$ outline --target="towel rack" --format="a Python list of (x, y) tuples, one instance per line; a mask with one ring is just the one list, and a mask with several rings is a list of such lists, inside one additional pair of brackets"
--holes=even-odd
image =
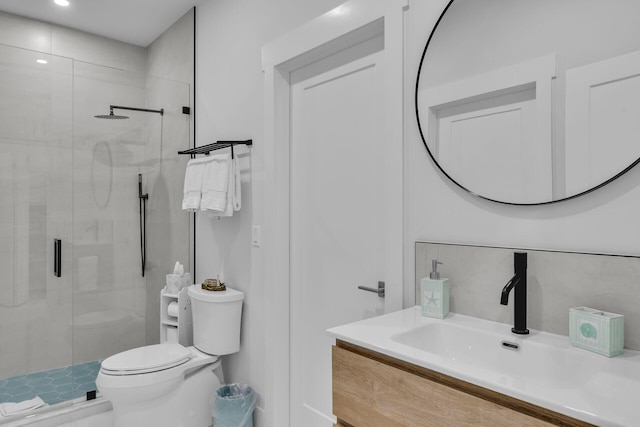
[(178, 154), (187, 154), (194, 158), (198, 154), (203, 154), (208, 155), (212, 151), (225, 148), (231, 148), (231, 154), (233, 159), (234, 157), (233, 145), (244, 145), (248, 146), (252, 145), (252, 139), (247, 140), (237, 141), (220, 141), (202, 146), (182, 151), (178, 151)]

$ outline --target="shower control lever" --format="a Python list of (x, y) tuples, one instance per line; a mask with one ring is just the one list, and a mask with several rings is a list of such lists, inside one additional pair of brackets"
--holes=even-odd
[(138, 184), (139, 196), (138, 194), (139, 199), (142, 199), (147, 200), (148, 198), (148, 194), (142, 194), (142, 174), (138, 174)]
[(362, 286), (358, 286), (358, 289), (370, 292), (377, 293), (379, 297), (384, 298), (385, 296), (385, 282), (383, 281), (379, 281), (378, 284), (378, 288), (376, 289), (368, 287)]

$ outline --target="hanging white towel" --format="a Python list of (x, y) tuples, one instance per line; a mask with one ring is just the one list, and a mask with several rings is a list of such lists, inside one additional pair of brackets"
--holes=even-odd
[(230, 175), (231, 161), (230, 154), (209, 155), (209, 160), (205, 165), (202, 187), (202, 197), (199, 209), (208, 211), (221, 212), (225, 211), (228, 198), (228, 192), (230, 180)]
[(231, 217), (234, 211), (240, 210), (241, 206), (241, 193), (240, 170), (236, 158), (230, 159), (228, 174), (228, 184), (226, 204), (224, 210), (218, 212), (214, 211), (210, 211), (210, 216), (223, 217)]
[(201, 201), (203, 178), (206, 162), (210, 159), (206, 158), (202, 158), (198, 159), (191, 159), (187, 164), (185, 174), (182, 209), (193, 212), (199, 210)]
[(39, 397), (37, 396), (33, 399), (24, 401), (17, 403), (7, 402), (0, 404), (0, 414), (4, 416), (9, 416), (18, 414), (39, 408), (44, 406), (47, 404)]
[(240, 169), (238, 160), (235, 157), (232, 161), (233, 173), (234, 184), (233, 203), (233, 211), (239, 211), (241, 207), (241, 188)]

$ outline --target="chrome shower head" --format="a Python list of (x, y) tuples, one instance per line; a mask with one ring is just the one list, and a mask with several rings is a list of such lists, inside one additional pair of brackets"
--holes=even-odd
[(93, 116), (96, 118), (103, 119), (127, 119), (130, 117), (121, 115), (115, 115), (113, 111), (113, 108), (110, 108), (110, 114), (106, 115), (97, 115)]

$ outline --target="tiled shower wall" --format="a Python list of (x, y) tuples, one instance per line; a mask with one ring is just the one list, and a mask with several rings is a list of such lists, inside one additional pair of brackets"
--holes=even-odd
[(151, 127), (149, 131), (146, 158), (152, 160), (144, 177), (150, 197), (147, 207), (147, 257), (154, 263), (147, 269), (146, 321), (146, 344), (159, 343), (160, 293), (165, 284), (165, 275), (171, 272), (176, 261), (180, 261), (185, 267), (185, 271), (189, 271), (193, 261), (190, 257), (192, 241), (189, 237), (192, 233), (191, 215), (181, 209), (184, 173), (189, 156), (177, 155), (178, 151), (193, 147), (193, 114), (183, 114), (182, 106), (190, 107), (193, 111), (194, 47), (194, 10), (192, 9), (169, 28), (147, 48), (146, 87), (146, 104), (154, 108), (165, 108), (165, 118), (162, 127)]
[(568, 335), (569, 307), (587, 306), (601, 310), (625, 315), (625, 347), (640, 351), (640, 264), (640, 258), (636, 257), (559, 252), (523, 249), (471, 246), (437, 243), (417, 242), (415, 271), (416, 301), (419, 301), (418, 293), (421, 278), (428, 277), (431, 267), (431, 260), (436, 259), (444, 264), (438, 267), (442, 277), (450, 280), (451, 292), (450, 311), (462, 314), (509, 324), (513, 323), (513, 295), (509, 299), (507, 307), (500, 304), (501, 290), (514, 273), (513, 256), (514, 251), (528, 252), (528, 328), (564, 335)]
[[(0, 47), (3, 71), (0, 86), (4, 101), (0, 107), (0, 176), (0, 191), (3, 201), (0, 205), (1, 266), (6, 275), (0, 283), (0, 339), (11, 351), (0, 352), (0, 378), (96, 360), (134, 346), (159, 342), (159, 296), (165, 277), (177, 260), (190, 266), (190, 215), (181, 211), (182, 181), (187, 157), (176, 153), (193, 145), (192, 117), (183, 113), (182, 106), (193, 107), (193, 9), (179, 20), (147, 48), (140, 47), (0, 12)], [(147, 206), (147, 267), (144, 279), (140, 272), (137, 173), (143, 174), (143, 190), (150, 194)], [(131, 112), (132, 120), (96, 120), (92, 115), (107, 113), (110, 104), (166, 110), (164, 116)], [(62, 278), (52, 275), (52, 238), (63, 239)], [(36, 64), (38, 58), (50, 60), (46, 66)]]

